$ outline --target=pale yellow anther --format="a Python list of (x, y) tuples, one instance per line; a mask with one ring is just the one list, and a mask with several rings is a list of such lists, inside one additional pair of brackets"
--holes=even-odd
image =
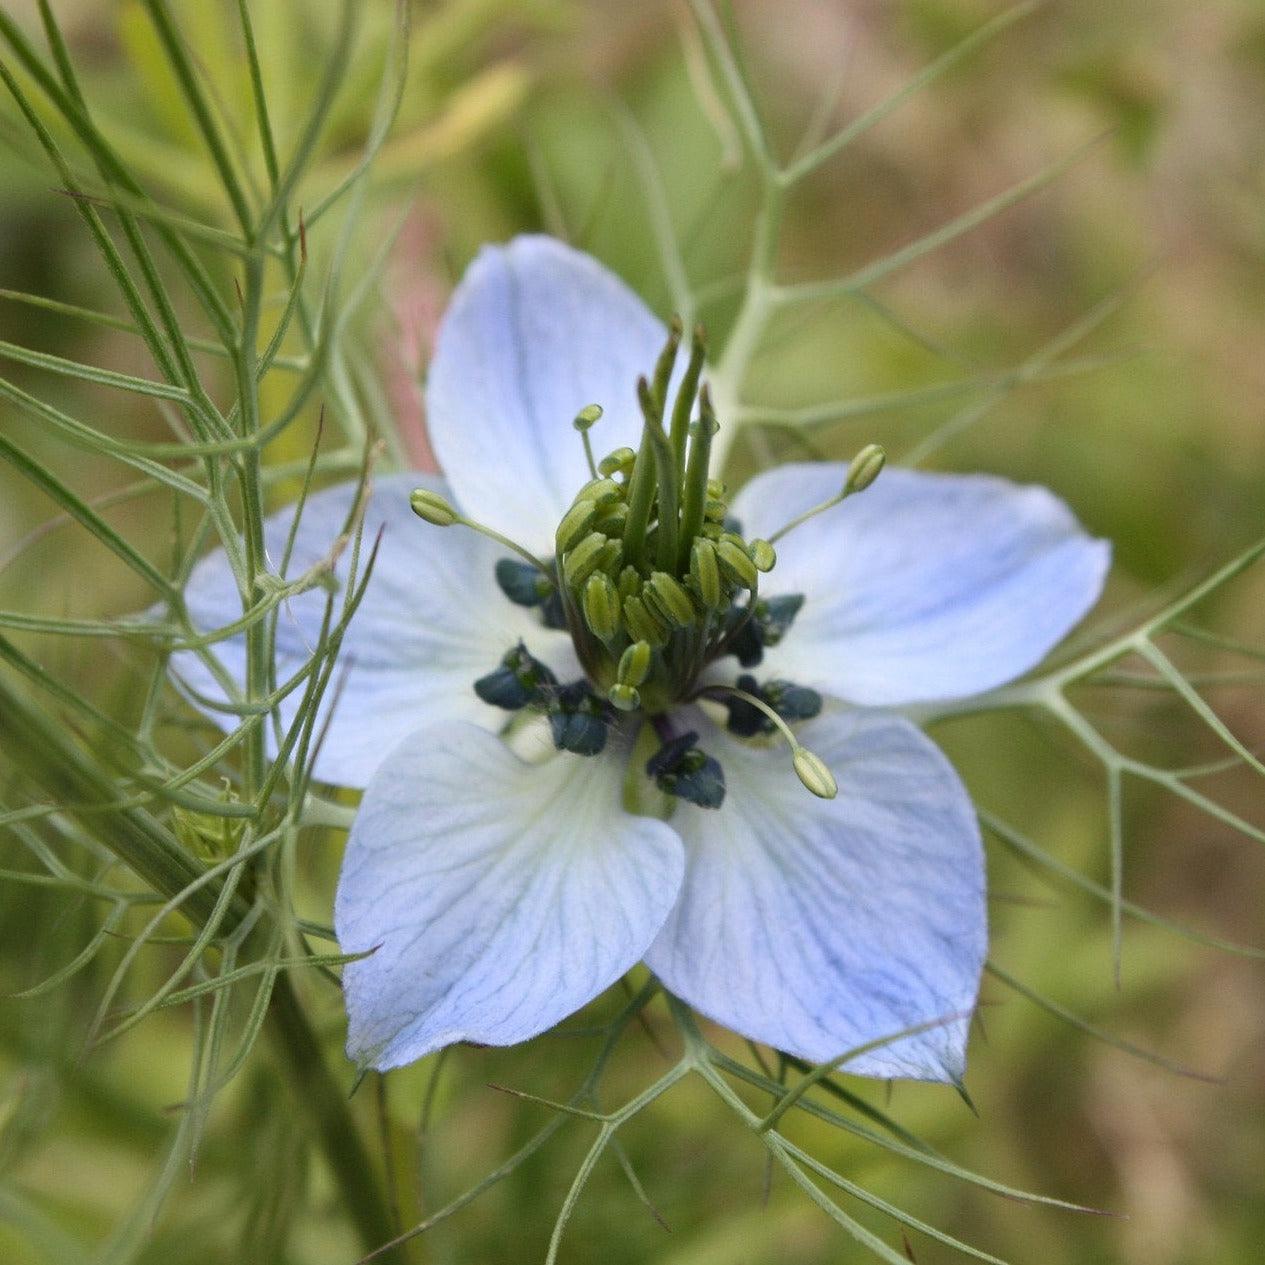
[(417, 489), (410, 494), (410, 505), (414, 513), (430, 524), (441, 527), (452, 526), (460, 516), (448, 500), (438, 493), (425, 489)]
[(800, 746), (795, 749), (793, 756), (793, 766), (801, 782), (811, 793), (820, 798), (829, 800), (835, 798), (838, 792), (837, 782), (829, 767), (815, 753), (804, 747)]
[(643, 600), (652, 605), (673, 625), (682, 628), (693, 625), (698, 615), (688, 593), (675, 578), (666, 572), (654, 571), (643, 593)]
[(620, 629), (620, 605), (618, 592), (610, 578), (601, 571), (595, 571), (585, 582), (581, 604), (586, 623), (592, 632), (605, 643), (612, 640)]
[(582, 584), (598, 566), (602, 554), (608, 543), (608, 538), (599, 532), (592, 532), (581, 541), (563, 558), (563, 578), (568, 587), (575, 588)]

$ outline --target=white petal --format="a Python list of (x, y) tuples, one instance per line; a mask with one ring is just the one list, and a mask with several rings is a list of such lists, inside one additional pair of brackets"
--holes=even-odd
[(456, 290), (439, 332), (427, 387), (428, 428), (436, 454), (464, 512), (531, 547), (552, 550), (553, 530), (589, 474), (573, 419), (586, 404), (599, 403), (606, 412), (590, 434), (597, 455), (640, 442), (641, 417), (636, 398), (637, 376), (651, 373), (666, 338), (666, 329), (622, 281), (589, 257), (549, 237), (529, 236), (482, 249)]
[[(1023, 487), (995, 477), (934, 474), (887, 468), (870, 488), (796, 529), (777, 545), (778, 563), (763, 586), (768, 595), (799, 592), (808, 599), (784, 641), (768, 655), (762, 673), (784, 677), (857, 703), (882, 706), (963, 697), (1000, 685), (1035, 666), (1091, 608), (1101, 592), (1110, 560), (1110, 545), (1087, 535), (1061, 501), (1041, 487)], [(749, 537), (767, 535), (804, 510), (829, 498), (842, 487), (846, 467), (828, 463), (789, 464), (755, 477), (735, 499), (734, 510)]]
[(715, 812), (682, 806), (672, 820), (686, 844), (687, 865), (681, 898), (645, 959), (667, 987), (704, 1014), (741, 1034), (813, 1061), (824, 1061), (922, 1023), (947, 1021), (864, 1054), (846, 1066), (849, 1072), (874, 1076), (956, 1081), (964, 1069), (969, 1013), (974, 1006), (987, 937), (982, 849), (972, 806), (956, 774), (941, 753), (913, 725), (888, 713), (854, 712), (827, 716), (802, 728), (801, 738), (830, 766), (840, 784), (837, 799), (816, 800), (797, 782), (785, 748), (753, 749), (712, 730), (700, 744), (723, 764), (728, 791), (723, 806)]
[[(462, 527), (436, 528), (415, 517), (409, 506), (409, 492), (420, 485), (444, 492), (444, 485), (432, 476), (408, 472), (378, 479), (366, 511), (361, 570), (379, 527), (382, 531), (381, 545), (368, 587), (343, 642), (339, 665), (322, 705), (321, 718), (335, 710), (314, 770), (322, 781), (363, 788), (395, 744), (422, 724), (467, 720), (498, 729), (507, 715), (477, 699), (472, 687), (520, 637), (566, 681), (581, 675), (568, 636), (544, 628), (535, 613), (509, 603), (495, 583), (494, 565), (507, 551)], [(345, 483), (312, 495), (305, 505), (287, 575), (293, 579), (328, 555), (344, 525), (357, 489)], [(289, 599), (278, 613), (276, 645), (276, 677), (281, 684), (305, 663), (319, 635), (327, 595), (318, 588)], [(241, 618), (241, 603), (225, 555), (219, 551), (198, 563), (186, 592), (194, 625), (205, 633)], [(210, 671), (192, 651), (173, 655), (173, 672), (194, 691), (219, 701), (226, 697)], [(271, 566), (280, 565), (294, 510), (292, 506), (268, 519), (264, 535)], [(215, 644), (214, 650), (233, 680), (241, 685), (245, 669), (244, 636)], [(280, 705), (283, 722), (289, 726), (302, 698), (302, 686)], [(345, 580), (350, 562), (350, 549), (344, 549), (335, 573)], [(221, 727), (234, 724), (236, 718), (204, 708)]]
[(544, 1031), (591, 1000), (637, 962), (662, 923), (679, 889), (683, 863), (681, 841), (666, 823), (627, 814), (620, 807), (626, 752), (620, 742), (597, 758), (560, 755), (540, 766), (523, 763), (494, 736), (471, 725), (419, 731), (391, 754), (366, 793), (350, 835), (336, 899), (335, 926), (345, 952), (377, 951), (344, 969), (351, 1059), (383, 1070), (408, 1063), (456, 1041), (509, 1045)]

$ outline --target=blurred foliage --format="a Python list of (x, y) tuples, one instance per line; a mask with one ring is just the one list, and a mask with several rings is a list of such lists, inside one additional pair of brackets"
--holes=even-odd
[[(880, 308), (828, 302), (782, 328), (759, 364), (759, 393), (782, 409), (831, 398), (864, 399), (1005, 373), (1105, 301), (1113, 311), (1077, 350), (1087, 371), (1021, 385), (934, 455), (935, 463), (1048, 483), (1117, 548), (1112, 612), (1214, 569), (1260, 536), (1265, 507), (1264, 219), (1265, 12), (1250, 1), (1058, 0), (1007, 31), (816, 173), (790, 206), (780, 269), (788, 279), (847, 274), (979, 204), (1101, 133), (1104, 139), (1044, 190), (883, 282)], [(957, 1162), (1007, 1183), (1122, 1214), (1095, 1218), (1001, 1199), (802, 1119), (790, 1136), (853, 1180), (998, 1257), (1047, 1265), (1216, 1265), (1257, 1260), (1265, 1233), (1265, 987), (1259, 962), (1188, 944), (1163, 927), (1128, 921), (1120, 987), (1113, 980), (1110, 917), (1101, 902), (1000, 846), (991, 853), (995, 959), (1020, 980), (1096, 1025), (1226, 1079), (1215, 1086), (1143, 1064), (987, 980), (968, 1084), (978, 1115), (943, 1088), (848, 1084)], [(657, 196), (679, 233), (708, 326), (726, 331), (756, 203), (750, 179), (725, 163), (737, 142), (707, 103), (698, 37), (673, 5), (456, 0), (416, 5), (410, 75), (381, 163), (368, 248), (395, 228), (402, 199), (413, 200), (405, 247), (364, 337), (421, 341), (446, 289), (481, 241), (537, 227), (565, 235), (614, 266), (661, 312), (671, 307), (651, 227)], [(99, 1049), (87, 1044), (89, 1022), (136, 926), (124, 922), (85, 968), (36, 1000), (0, 999), (0, 1260), (352, 1263), (359, 1253), (322, 1164), (309, 1158), (301, 1114), (262, 1052), (217, 1102), (194, 1167), (178, 1174), (156, 1222), (144, 1200), (179, 1112), (192, 1040), (187, 1009), (166, 1010)], [(687, 1081), (632, 1123), (622, 1141), (658, 1217), (644, 1208), (612, 1155), (598, 1165), (563, 1243), (564, 1261), (807, 1265), (863, 1258), (784, 1177), (767, 1186), (763, 1154), (701, 1083)], [(593, 1040), (557, 1034), (513, 1051), (462, 1050), (360, 1087), (354, 1106), (391, 1153), (405, 1221), (433, 1213), (522, 1145), (549, 1113), (489, 1085), (565, 1100), (592, 1061)], [(983, 0), (795, 0), (735, 6), (754, 91), (786, 153), (825, 99), (824, 123), (854, 119), (999, 10)], [(224, 222), (229, 212), (138, 5), (62, 1), (56, 7), (85, 81), (129, 160), (188, 214)], [(1109, 883), (1101, 773), (1054, 728), (1015, 715), (948, 720), (935, 728), (983, 807), (1017, 823), (1077, 873)], [(1226, 939), (1262, 945), (1265, 865), (1255, 844), (1140, 785), (1127, 794), (1126, 894), (1142, 906)], [(0, 286), (105, 307), (106, 285), (75, 215), (9, 111), (0, 121)], [(29, 485), (5, 474), (0, 489), (0, 593), (5, 607), (83, 616), (132, 612), (148, 598), (130, 575), (62, 530), (30, 538), (52, 509)], [(455, 1262), (542, 1260), (557, 1209), (592, 1137), (578, 1119), (472, 1206), (419, 1240), (416, 1259)], [(13, 994), (72, 963), (100, 927), (100, 910), (58, 889), (0, 886), (0, 990)], [(291, 140), (334, 30), (335, 5), (253, 4), (278, 140)], [(1080, 702), (1112, 741), (1185, 765), (1222, 756), (1170, 696), (1138, 682)], [(370, 131), (392, 6), (371, 0), (351, 75), (323, 141), (314, 184), (340, 178)], [(0, 302), (0, 339), (138, 373), (133, 342), (51, 312)], [(228, 5), (198, 1), (175, 6), (239, 144), (250, 92)], [(1265, 716), (1249, 659), (1212, 645), (1183, 647), (1183, 660), (1247, 748), (1265, 747)], [(117, 716), (129, 715), (129, 658), (103, 642), (31, 637), (22, 644)], [(829, 426), (814, 441), (837, 456), (878, 435), (899, 456), (959, 413), (961, 400), (926, 397)], [(161, 417), (127, 397), (18, 366), (12, 378), (129, 438), (165, 439)], [(609, 1095), (621, 1101), (657, 1073), (671, 1025), (658, 1002), (613, 1059)], [(75, 485), (106, 494), (124, 478), (5, 410), (0, 423)], [(1200, 607), (1205, 626), (1258, 638), (1265, 585), (1251, 572)], [(325, 920), (338, 860), (334, 835), (302, 854), (297, 893), (312, 919)], [(158, 988), (183, 950), (155, 945), (133, 963), (129, 997)], [(1219, 800), (1261, 826), (1260, 790), (1240, 768), (1221, 779)], [(167, 508), (127, 501), (111, 519), (135, 538), (166, 530)], [(309, 987), (330, 1051), (342, 1042), (338, 993), (318, 978)], [(740, 470), (785, 448), (777, 431), (733, 453)], [(316, 426), (315, 412), (275, 453), (277, 461), (302, 458)], [(920, 1265), (955, 1258), (949, 1249), (910, 1234)], [(4, 5), (34, 30), (35, 3)], [(857, 1214), (899, 1247), (882, 1220)], [(306, 1209), (286, 1242), (289, 1209)]]

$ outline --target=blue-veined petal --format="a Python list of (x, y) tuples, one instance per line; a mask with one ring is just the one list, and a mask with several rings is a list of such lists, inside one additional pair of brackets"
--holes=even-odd
[(551, 549), (554, 529), (589, 474), (573, 419), (583, 406), (600, 403), (605, 413), (590, 434), (597, 454), (640, 443), (641, 417), (636, 395), (637, 376), (651, 373), (666, 338), (666, 329), (623, 282), (590, 257), (546, 236), (526, 236), (481, 250), (455, 292), (440, 329), (427, 384), (428, 427), (434, 449), (463, 512), (534, 548)]
[(510, 1045), (546, 1030), (596, 996), (638, 961), (671, 907), (680, 886), (684, 855), (677, 833), (660, 821), (623, 813), (621, 795), (627, 752), (618, 740), (603, 757), (586, 758), (562, 753), (537, 766), (523, 762), (496, 737), (472, 725), (419, 730), (391, 754), (367, 790), (349, 838), (335, 904), (335, 927), (344, 952), (377, 951), (344, 969), (349, 1024), (348, 1053), (355, 1061), (382, 1069), (406, 1064), (455, 1041)]
[[(465, 720), (500, 728), (506, 716), (474, 695), (473, 682), (494, 668), (504, 653), (520, 638), (565, 679), (579, 672), (568, 636), (542, 628), (538, 615), (511, 604), (496, 586), (493, 567), (505, 550), (462, 527), (437, 528), (419, 520), (409, 508), (409, 491), (420, 485), (444, 493), (444, 484), (433, 476), (407, 472), (377, 479), (365, 513), (361, 568), (380, 527), (381, 545), (367, 591), (343, 641), (339, 662), (319, 715), (335, 711), (314, 768), (318, 779), (363, 788), (395, 744), (424, 723)], [(329, 554), (346, 521), (357, 490), (351, 483), (332, 487), (307, 498), (287, 574), (296, 578)], [(205, 633), (241, 618), (241, 601), (224, 553), (216, 552), (198, 564), (185, 591), (191, 620)], [(320, 633), (327, 593), (319, 587), (286, 600), (277, 617), (276, 670), (282, 683), (305, 663)], [(172, 670), (190, 689), (218, 701), (226, 697), (212, 673), (194, 653), (173, 655)], [(269, 518), (264, 531), (270, 566), (279, 566), (294, 513), (292, 506)], [(212, 647), (232, 680), (241, 685), (245, 668), (245, 638), (239, 635)], [(302, 686), (279, 706), (288, 726), (302, 697)], [(350, 563), (350, 548), (343, 549), (334, 574), (345, 579)], [(236, 717), (204, 708), (224, 728), (236, 723)]]
[(845, 1070), (872, 1076), (956, 1081), (964, 1070), (966, 1037), (987, 942), (983, 857), (977, 824), (968, 796), (944, 755), (910, 723), (887, 712), (855, 712), (830, 714), (801, 728), (800, 736), (832, 769), (840, 787), (834, 800), (815, 800), (795, 778), (785, 747), (754, 749), (713, 730), (703, 743), (725, 768), (728, 793), (719, 811), (679, 808), (672, 821), (685, 843), (687, 860), (681, 897), (645, 960), (667, 987), (704, 1014), (741, 1034), (812, 1061), (826, 1061), (865, 1044), (932, 1021), (946, 1021), (859, 1056)]
[[(1110, 561), (1110, 545), (1087, 535), (1063, 502), (1044, 489), (988, 476), (934, 474), (889, 468), (865, 491), (800, 526), (778, 543), (778, 563), (764, 586), (770, 594), (801, 592), (808, 600), (782, 643), (768, 654), (768, 672), (857, 703), (882, 706), (965, 697), (1006, 682), (1035, 666), (1091, 608), (1101, 591)], [(737, 496), (733, 508), (749, 537), (767, 536), (796, 515), (839, 492), (847, 467), (831, 463), (786, 464), (752, 479)]]

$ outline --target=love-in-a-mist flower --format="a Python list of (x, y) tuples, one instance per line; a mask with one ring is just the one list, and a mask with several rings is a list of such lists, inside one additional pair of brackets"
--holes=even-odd
[[(685, 345), (595, 261), (549, 238), (527, 237), (481, 252), (455, 294), (439, 334), (427, 392), (430, 432), (445, 480), (404, 473), (378, 478), (364, 518), (368, 533), (383, 532), (375, 569), (342, 647), (347, 670), (314, 771), (322, 781), (365, 789), (349, 838), (334, 909), (343, 951), (371, 953), (344, 968), (351, 1058), (385, 1070), (457, 1041), (513, 1044), (553, 1027), (643, 960), (669, 991), (739, 1034), (815, 1061), (903, 1032), (848, 1065), (856, 1073), (929, 1079), (958, 1079), (987, 940), (982, 842), (970, 800), (947, 759), (896, 707), (980, 693), (1032, 668), (1097, 599), (1109, 557), (1050, 493), (992, 478), (882, 470), (882, 453), (868, 448), (851, 464), (788, 464), (756, 476), (732, 498), (708, 460), (718, 419), (707, 402), (702, 342)], [(324, 556), (347, 520), (356, 490), (343, 485), (309, 498), (294, 537), (291, 575)], [(239, 618), (239, 596), (223, 557), (213, 555), (197, 568), (187, 594), (192, 617), (207, 630)], [(277, 622), (277, 679), (298, 670), (319, 636), (323, 594), (291, 598)], [(174, 669), (195, 692), (224, 696), (200, 660), (181, 653)], [(284, 512), (267, 525), (270, 556), (281, 558), (294, 515)], [(219, 646), (229, 673), (242, 672), (244, 648), (234, 640)]]

